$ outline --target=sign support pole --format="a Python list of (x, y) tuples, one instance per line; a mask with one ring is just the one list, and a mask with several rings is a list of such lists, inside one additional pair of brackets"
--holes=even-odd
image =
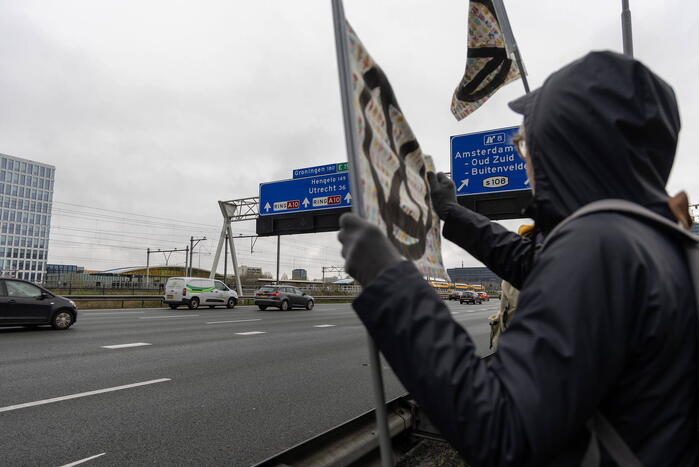
[(234, 270), (235, 271), (236, 285), (238, 296), (242, 297), (243, 293), (238, 266), (237, 255), (234, 242), (232, 231), (230, 224), (229, 223), (226, 227), (228, 246), (230, 252)]
[[(366, 218), (363, 201), (363, 194), (358, 182), (358, 146), (355, 135), (355, 119), (352, 95), (351, 68), (349, 58), (349, 50), (347, 34), (347, 27), (342, 0), (332, 0), (333, 19), (343, 114), (344, 129), (349, 167), (350, 188), (353, 198), (352, 211), (362, 218)], [(393, 455), (388, 428), (384, 388), (379, 352), (372, 338), (368, 335), (368, 347), (376, 409), (376, 416), (382, 467), (389, 467), (394, 465)]]
[(279, 285), (280, 275), (280, 235), (277, 235), (277, 242), (276, 263), (276, 284)]

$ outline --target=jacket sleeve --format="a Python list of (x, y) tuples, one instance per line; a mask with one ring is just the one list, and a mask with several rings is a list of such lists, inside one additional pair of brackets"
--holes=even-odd
[(517, 288), (521, 288), (533, 265), (536, 249), (536, 242), (532, 239), (522, 237), (485, 217), (458, 204), (452, 203), (449, 207), (447, 217), (444, 223), (443, 232), (444, 237), (466, 250), (477, 259), (483, 263), (501, 278), (506, 280)]
[(499, 349), (490, 365), (477, 356), (470, 335), (453, 319), (446, 306), (409, 262), (403, 262), (383, 272), (354, 302), (355, 309), (400, 380), (449, 442), (474, 466), (508, 466), (539, 465), (577, 439), (601, 398), (622, 367), (626, 334), (622, 311), (630, 305), (615, 297), (629, 297), (629, 288), (612, 277), (630, 277), (635, 272), (618, 259), (612, 262), (605, 258), (618, 258), (619, 252), (600, 247), (600, 235), (591, 235), (583, 230), (579, 234), (564, 233), (542, 253), (520, 297), (518, 312), (499, 342)]

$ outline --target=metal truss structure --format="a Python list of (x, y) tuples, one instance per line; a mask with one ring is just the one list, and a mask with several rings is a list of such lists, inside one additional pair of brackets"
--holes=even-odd
[(231, 223), (251, 220), (255, 220), (259, 215), (259, 197), (248, 197), (239, 199), (223, 201), (218, 201), (219, 207), (221, 211), (223, 219), (223, 223), (216, 252), (214, 257), (213, 264), (211, 269), (210, 278), (214, 278), (225, 242), (228, 241), (228, 248), (230, 252), (235, 274), (237, 291), (239, 296), (243, 295), (239, 272), (235, 247), (234, 238), (251, 238), (254, 246), (254, 240), (256, 236), (233, 235), (231, 227)]

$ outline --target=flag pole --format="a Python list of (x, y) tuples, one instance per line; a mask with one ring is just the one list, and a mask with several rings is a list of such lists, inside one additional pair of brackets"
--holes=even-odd
[[(342, 0), (332, 0), (332, 7), (336, 47), (343, 114), (344, 129), (348, 161), (348, 173), (350, 181), (350, 191), (353, 197), (352, 210), (362, 218), (366, 218), (363, 200), (363, 193), (358, 182), (358, 146), (356, 138), (354, 109), (352, 95), (352, 83), (346, 22)], [(376, 408), (376, 420), (379, 436), (379, 442), (382, 467), (390, 467), (394, 465), (392, 448), (388, 428), (383, 379), (380, 358), (376, 345), (372, 338), (368, 334), (368, 347), (373, 389)]]
[(503, 0), (493, 0), (493, 5), (496, 11), (497, 19), (504, 37), (505, 46), (508, 57), (513, 56), (519, 70), (521, 79), (526, 93), (530, 92), (526, 71), (524, 67), (520, 52), (512, 31), (504, 4)]
[(633, 57), (633, 43), (632, 32), (631, 13), (629, 7), (629, 0), (622, 0), (622, 12), (621, 16), (622, 22), (622, 29), (623, 51), (627, 56)]

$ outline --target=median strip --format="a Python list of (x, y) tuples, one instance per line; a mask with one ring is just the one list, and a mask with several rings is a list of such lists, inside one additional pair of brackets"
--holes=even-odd
[(101, 346), (102, 348), (109, 349), (118, 349), (136, 347), (145, 346), (149, 346), (153, 344), (140, 342), (138, 343), (133, 343), (123, 344), (113, 345)]
[(94, 395), (111, 392), (153, 384), (169, 381), (172, 379), (167, 378), (162, 378), (160, 379), (152, 380), (136, 383), (102, 389), (58, 397), (31, 402), (8, 406), (4, 407), (0, 407), (0, 412), (5, 412), (25, 408), (48, 404), (68, 400), (91, 396)]

